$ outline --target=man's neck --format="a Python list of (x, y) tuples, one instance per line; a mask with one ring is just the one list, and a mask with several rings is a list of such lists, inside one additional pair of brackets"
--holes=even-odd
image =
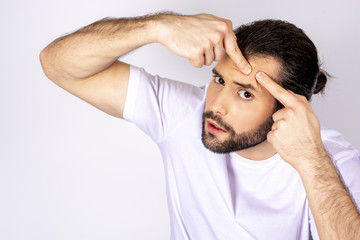
[(236, 152), (237, 154), (245, 158), (250, 160), (259, 161), (267, 159), (276, 154), (276, 152), (272, 145), (266, 140), (265, 141), (253, 147), (247, 149), (241, 150)]

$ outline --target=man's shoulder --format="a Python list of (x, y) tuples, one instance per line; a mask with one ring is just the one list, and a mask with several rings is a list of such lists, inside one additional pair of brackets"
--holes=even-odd
[(322, 140), (325, 147), (327, 151), (330, 155), (334, 162), (349, 159), (359, 158), (360, 154), (359, 150), (357, 149), (344, 138), (342, 134), (334, 130), (330, 129), (322, 129), (321, 132)]
[(166, 92), (170, 96), (175, 95), (173, 96), (179, 97), (184, 96), (182, 97), (193, 98), (203, 100), (206, 94), (207, 85), (203, 86), (197, 86), (194, 84), (177, 80), (172, 78), (172, 79), (158, 75), (159, 74), (152, 74), (148, 72), (143, 68), (132, 65), (130, 65), (130, 71), (131, 77), (130, 79), (134, 78), (143, 83), (145, 81), (151, 86), (150, 89), (154, 88), (153, 89), (158, 92), (159, 91), (163, 93)]
[(343, 182), (346, 186), (354, 201), (359, 208), (360, 206), (360, 174), (359, 176), (360, 168), (360, 152), (348, 142), (344, 138), (339, 132), (332, 130), (322, 130), (322, 136), (324, 145), (328, 153), (335, 165), (341, 176)]
[(199, 121), (198, 115), (202, 116), (206, 95), (207, 86), (200, 87), (187, 83), (151, 74), (147, 72), (142, 68), (131, 65), (128, 92), (124, 113), (124, 118), (133, 123), (141, 129), (156, 142), (159, 143), (179, 130), (185, 123), (190, 121), (192, 124), (197, 120), (201, 125), (201, 117)]

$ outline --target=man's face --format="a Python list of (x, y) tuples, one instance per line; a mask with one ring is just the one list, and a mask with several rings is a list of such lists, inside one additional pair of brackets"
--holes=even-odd
[(255, 78), (255, 74), (259, 71), (263, 71), (275, 80), (280, 69), (280, 65), (273, 57), (253, 57), (248, 59), (253, 69), (251, 75), (245, 75), (240, 72), (232, 60), (226, 55), (217, 65), (213, 71), (214, 75), (207, 91), (205, 109), (203, 119), (202, 140), (205, 146), (212, 151), (220, 153), (225, 153), (243, 150), (257, 145), (266, 140), (266, 135), (271, 129), (273, 123), (272, 119), (272, 115), (276, 109), (276, 101), (272, 95), (258, 84)]

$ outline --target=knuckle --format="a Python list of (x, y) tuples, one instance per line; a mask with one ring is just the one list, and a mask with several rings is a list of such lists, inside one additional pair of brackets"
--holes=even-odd
[(213, 42), (216, 44), (218, 44), (222, 42), (223, 38), (223, 34), (222, 34), (218, 32), (214, 33), (212, 37), (211, 37)]
[(213, 48), (213, 46), (212, 42), (208, 40), (209, 41), (205, 41), (203, 45), (203, 47), (205, 51)]
[(307, 102), (307, 98), (303, 95), (300, 95), (299, 97), (302, 101), (306, 102), (305, 101)]
[(232, 33), (233, 33), (233, 25), (231, 20), (227, 19), (226, 18), (226, 22), (228, 26), (228, 30)]
[(284, 112), (286, 117), (292, 117), (295, 113), (295, 112), (293, 108), (287, 108), (285, 112)]
[(201, 48), (195, 47), (191, 50), (192, 54), (190, 55), (197, 57), (199, 57), (203, 55), (203, 49)]
[(279, 127), (277, 128), (281, 128), (285, 125), (285, 121), (283, 120), (281, 120), (279, 121), (277, 126)]
[[(283, 89), (279, 88), (275, 88), (275, 94), (278, 96), (283, 96), (284, 94), (284, 93)], [(269, 80), (266, 76), (264, 79), (266, 79), (267, 82), (269, 82)]]
[(298, 101), (296, 105), (296, 109), (301, 112), (305, 112), (306, 110), (306, 106), (300, 101)]
[(272, 136), (272, 141), (273, 141), (279, 138), (280, 136), (279, 137), (280, 132), (278, 130), (274, 130), (273, 132), (272, 130), (272, 134), (271, 138)]
[(231, 56), (229, 57), (233, 56), (237, 56), (236, 59), (238, 63), (239, 64), (243, 64), (243, 59), (242, 59), (238, 57), (239, 55), (239, 51), (237, 47), (238, 46), (227, 46), (226, 48), (226, 52)]
[(218, 29), (223, 33), (229, 32), (228, 31), (229, 27), (228, 23), (224, 21), (220, 21), (218, 24)]
[(232, 24), (232, 21), (230, 19), (224, 18), (224, 21), (228, 24)]
[(231, 43), (229, 47), (230, 51), (234, 53), (240, 52), (240, 50), (237, 45), (236, 43), (232, 42)]

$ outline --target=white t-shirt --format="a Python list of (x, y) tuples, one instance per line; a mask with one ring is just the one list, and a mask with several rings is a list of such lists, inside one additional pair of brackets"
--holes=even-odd
[[(224, 154), (216, 154), (206, 149), (201, 141), (202, 119), (205, 103), (206, 88), (201, 88), (147, 74), (143, 69), (131, 66), (129, 84), (124, 112), (124, 118), (133, 123), (141, 129), (157, 143), (163, 158), (166, 180), (168, 204), (171, 226), (171, 239), (175, 240), (191, 239), (202, 240), (263, 239), (319, 239), (303, 185), (298, 173), (277, 154), (270, 158), (262, 161), (254, 161), (243, 158), (236, 153)], [(337, 132), (330, 130), (322, 130), (323, 142), (344, 180), (358, 206), (360, 202), (360, 153), (346, 142)]]

